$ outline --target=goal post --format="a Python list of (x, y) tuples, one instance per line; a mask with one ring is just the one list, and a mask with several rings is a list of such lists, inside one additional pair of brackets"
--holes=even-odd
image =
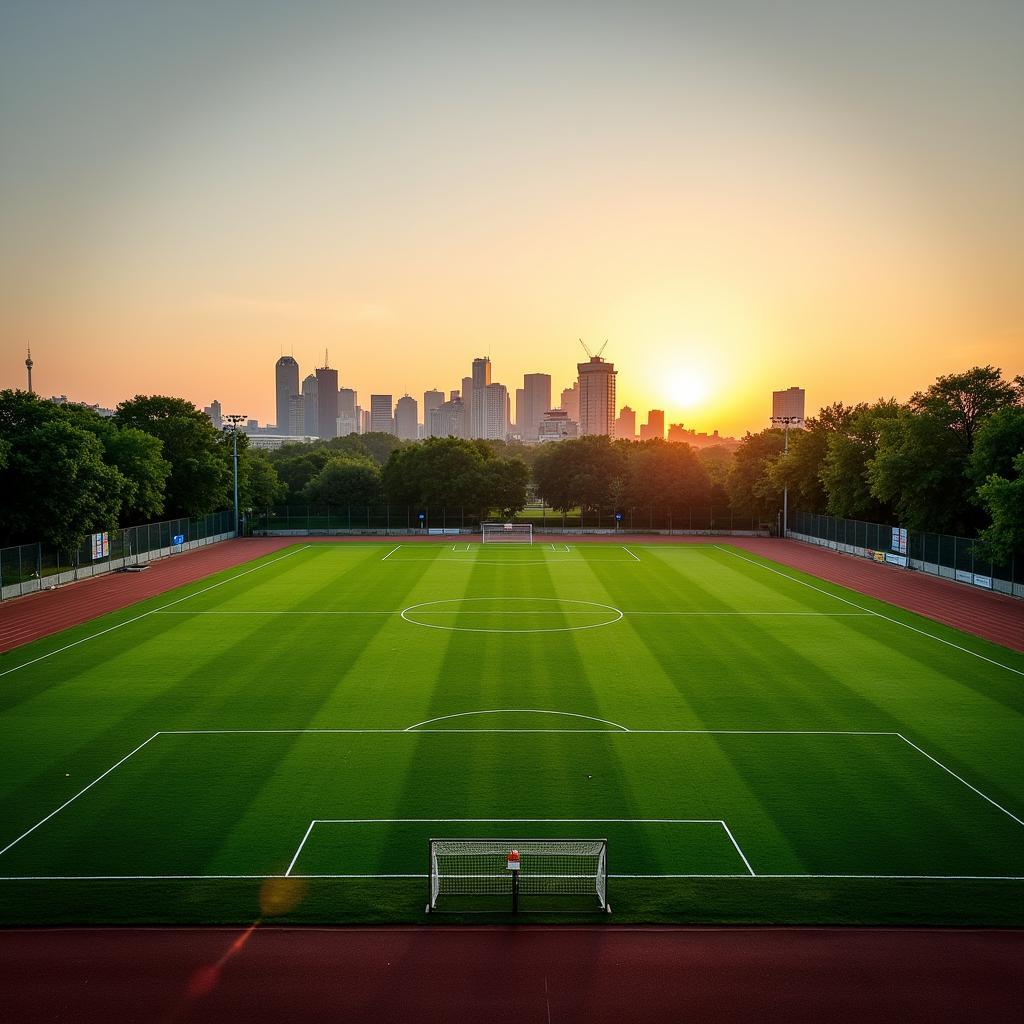
[(607, 839), (458, 838), (429, 840), (428, 911), (518, 910), (521, 904), (524, 909), (540, 912), (590, 910), (610, 912), (607, 896)]
[(503, 522), (486, 522), (481, 524), (482, 530), (482, 543), (508, 543), (533, 545), (533, 535), (532, 524), (523, 524)]

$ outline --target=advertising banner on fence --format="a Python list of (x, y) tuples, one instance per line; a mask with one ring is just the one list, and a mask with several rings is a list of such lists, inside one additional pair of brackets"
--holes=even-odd
[(892, 533), (891, 550), (903, 555), (907, 554), (907, 546), (908, 542), (907, 531), (905, 528), (892, 527), (891, 533)]
[(92, 535), (92, 556), (93, 560), (97, 560), (105, 558), (109, 556), (109, 535), (107, 532), (97, 533)]

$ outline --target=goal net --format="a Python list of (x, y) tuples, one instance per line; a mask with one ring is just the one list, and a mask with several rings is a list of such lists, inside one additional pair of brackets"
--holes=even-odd
[[(472, 909), (483, 903), (507, 909), (514, 893), (523, 903), (525, 909), (539, 910), (587, 908), (610, 912), (607, 900), (607, 839), (431, 839), (429, 843), (429, 901), (426, 911)], [(514, 853), (517, 869), (511, 870)], [(567, 902), (556, 897), (574, 897)]]
[(482, 543), (508, 543), (533, 544), (532, 524), (494, 523), (482, 523)]

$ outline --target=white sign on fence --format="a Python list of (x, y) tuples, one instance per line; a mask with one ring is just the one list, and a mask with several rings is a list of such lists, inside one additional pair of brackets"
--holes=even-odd
[(97, 533), (92, 535), (92, 557), (94, 561), (108, 557), (109, 553), (109, 536), (107, 532)]

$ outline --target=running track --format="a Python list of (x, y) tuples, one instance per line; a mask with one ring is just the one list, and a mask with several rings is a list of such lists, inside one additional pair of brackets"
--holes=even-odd
[(859, 1022), (1020, 1024), (1024, 1017), (1024, 931), (835, 929), (532, 927), (515, 928), (183, 929), (73, 929), (0, 932), (0, 1016), (10, 1022), (174, 1022), (274, 1021), (481, 1022), (488, 1024), (640, 1024), (660, 1022)]
[[(1024, 601), (929, 576), (832, 552), (812, 545), (766, 538), (733, 538), (624, 536), (614, 537), (584, 535), (572, 538), (572, 542), (631, 544), (670, 543), (721, 543), (742, 549), (919, 614), (1024, 653)], [(367, 538), (286, 538), (237, 538), (157, 561), (142, 573), (111, 573), (0, 604), (0, 655), (32, 641), (201, 578), (297, 543), (332, 543), (362, 541)], [(449, 543), (451, 538), (393, 538), (398, 543)]]

